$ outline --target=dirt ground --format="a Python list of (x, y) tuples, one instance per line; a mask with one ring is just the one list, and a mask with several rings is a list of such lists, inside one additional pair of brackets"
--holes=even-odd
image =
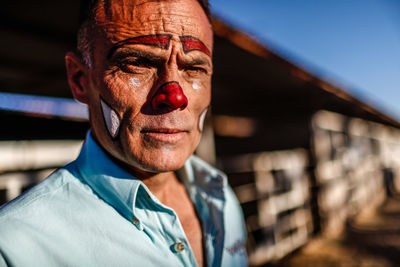
[(358, 215), (356, 219), (349, 224), (344, 234), (339, 238), (335, 239), (331, 239), (320, 237), (313, 240), (304, 247), (276, 264), (268, 266), (278, 266), (299, 267), (308, 266), (317, 267), (321, 266), (326, 267), (385, 267), (400, 266), (400, 196), (395, 196), (389, 198), (377, 209), (367, 213)]

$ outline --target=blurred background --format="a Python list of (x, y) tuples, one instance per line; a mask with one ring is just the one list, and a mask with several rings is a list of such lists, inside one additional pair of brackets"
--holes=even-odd
[[(211, 0), (215, 38), (214, 57), (213, 100), (201, 143), (195, 153), (226, 172), (242, 206), (248, 231), (247, 249), (251, 266), (395, 266), (400, 260), (400, 202), (397, 193), (400, 189), (400, 109), (397, 103), (400, 98), (400, 5), (396, 0), (366, 1), (320, 1), (314, 0), (292, 1), (243, 1)], [(76, 158), (88, 127), (86, 107), (73, 100), (67, 84), (63, 56), (75, 47), (79, 0), (39, 1), (17, 0), (4, 3), (0, 13), (0, 118), (2, 125), (0, 133), (0, 204), (11, 200), (43, 179), (53, 170)]]

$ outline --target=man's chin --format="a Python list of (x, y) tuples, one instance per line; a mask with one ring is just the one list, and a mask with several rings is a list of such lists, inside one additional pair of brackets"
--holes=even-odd
[(157, 164), (154, 163), (156, 162), (151, 162), (148, 164), (144, 164), (141, 166), (143, 166), (142, 170), (149, 172), (155, 173), (159, 173), (175, 171), (183, 167), (185, 161), (175, 162), (169, 162), (169, 161), (164, 163), (162, 162), (157, 162)]
[(159, 156), (161, 157), (153, 157), (149, 159), (137, 160), (128, 164), (128, 169), (136, 176), (140, 176), (136, 178), (142, 178), (141, 175), (145, 177), (146, 176), (150, 176), (153, 174), (163, 173), (168, 172), (172, 172), (182, 168), (185, 163), (186, 159), (182, 158), (182, 159), (172, 155), (167, 157)]

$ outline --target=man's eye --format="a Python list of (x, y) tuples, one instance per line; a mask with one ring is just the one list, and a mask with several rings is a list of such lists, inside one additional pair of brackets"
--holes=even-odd
[(144, 69), (147, 68), (148, 68), (148, 64), (145, 63), (139, 60), (130, 60), (126, 61), (122, 61), (119, 65), (122, 70), (126, 72), (139, 72)]
[(148, 67), (149, 64), (148, 63), (141, 60), (130, 60), (122, 62), (123, 65), (127, 65), (139, 67)]
[(135, 61), (128, 61), (123, 63), (126, 65), (140, 66), (141, 64), (139, 62)]
[(201, 67), (187, 66), (189, 67), (185, 67), (185, 70), (190, 74), (207, 74), (207, 70)]

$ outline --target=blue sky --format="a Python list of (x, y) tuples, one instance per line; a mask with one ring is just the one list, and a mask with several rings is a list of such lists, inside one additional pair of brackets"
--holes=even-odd
[(400, 120), (400, 0), (394, 0), (248, 0), (210, 0), (213, 13), (230, 24), (248, 33), (281, 55), (319, 76), (340, 86), (362, 100), (376, 107), (380, 110)]

